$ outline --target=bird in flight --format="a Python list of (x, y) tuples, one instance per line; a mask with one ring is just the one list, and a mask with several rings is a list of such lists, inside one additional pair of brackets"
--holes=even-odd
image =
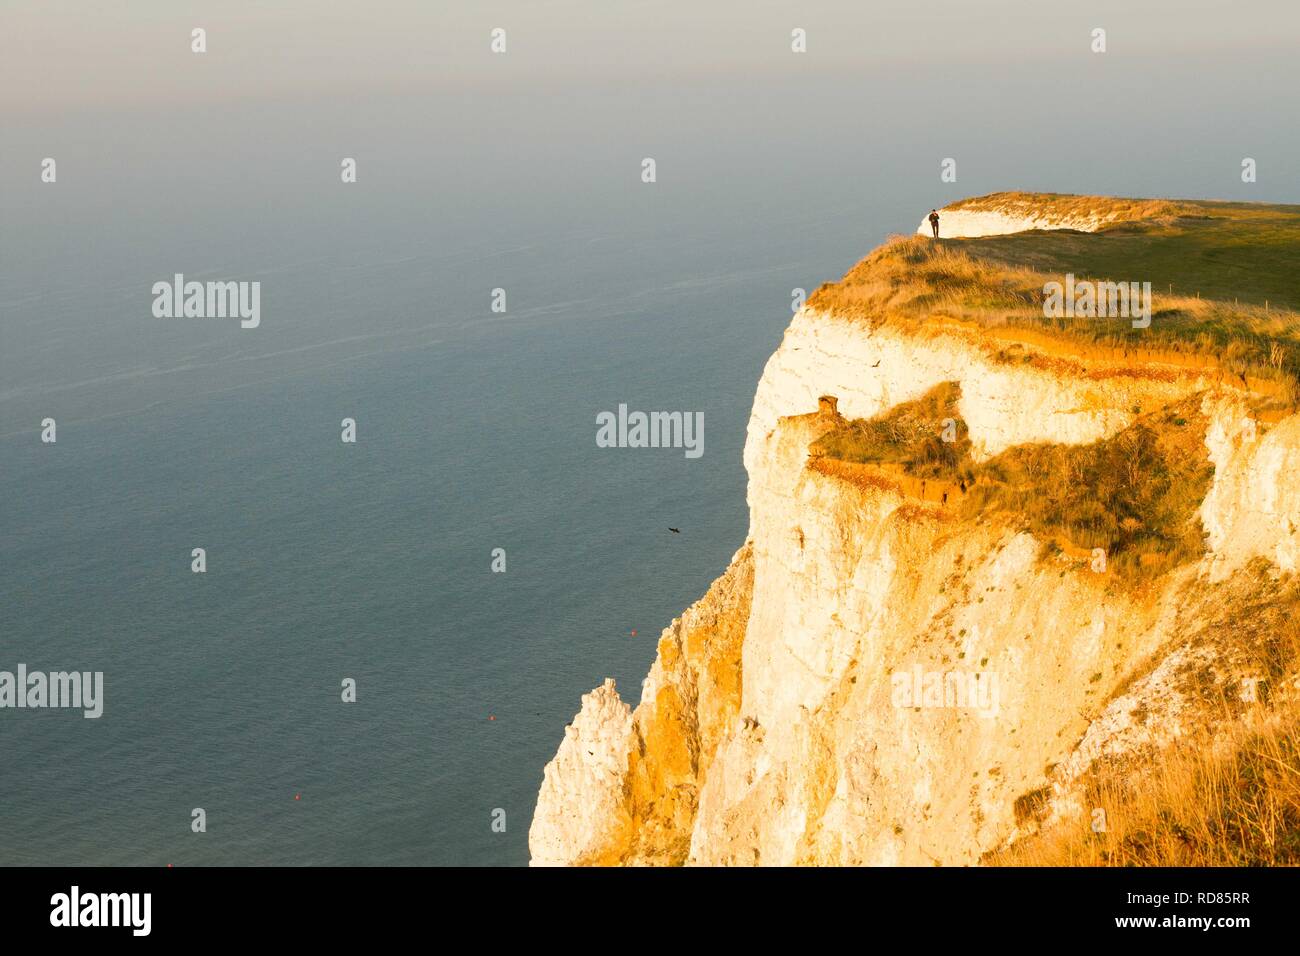
[(668, 530), (673, 533), (676, 534), (681, 534), (680, 529), (671, 527), (669, 527)]
[(881, 364), (881, 360), (876, 360), (878, 361), (871, 366), (873, 368), (877, 367)]

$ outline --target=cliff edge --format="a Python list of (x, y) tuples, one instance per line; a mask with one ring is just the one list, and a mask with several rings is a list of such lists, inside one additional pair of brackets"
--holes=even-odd
[[(1141, 789), (1186, 757), (1231, 760), (1264, 739), (1288, 774), (1300, 653), (1300, 415), (1296, 414), (1300, 290), (1291, 268), (1300, 235), (1300, 208), (1011, 193), (969, 200), (944, 210), (941, 240), (896, 237), (808, 300), (766, 366), (756, 392), (745, 445), (750, 531), (723, 576), (660, 636), (657, 656), (633, 710), (609, 681), (586, 697), (545, 773), (529, 838), (533, 865), (973, 864), (983, 862), (1173, 862), (1209, 859), (1212, 850), (1131, 845), (1142, 812), (1176, 813)], [(1150, 283), (1145, 314), (1051, 314), (1051, 283), (1080, 280)], [(1275, 832), (1219, 837), (1218, 854), (1294, 853)], [(1300, 829), (1294, 806), (1270, 826)]]

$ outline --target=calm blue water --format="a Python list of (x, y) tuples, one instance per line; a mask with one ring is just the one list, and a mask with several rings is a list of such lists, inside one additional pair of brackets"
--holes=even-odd
[[(831, 76), (789, 72), (787, 58), (765, 78), (699, 73), (690, 80), (466, 89), (366, 98), (267, 97), (156, 108), (39, 112), (7, 119), (0, 185), (0, 669), (103, 670), (107, 687), (101, 720), (65, 711), (0, 711), (0, 864), (521, 864), (540, 778), (583, 694), (609, 675), (634, 703), (661, 629), (705, 590), (743, 540), (747, 521), (740, 454), (755, 383), (790, 318), (790, 289), (833, 280), (890, 231), (911, 231), (930, 207), (958, 196), (1009, 188), (1295, 200), (1275, 187), (1246, 196), (1235, 176), (1239, 155), (1291, 156), (1289, 127), (1251, 99), (1258, 80), (1292, 69), (1278, 58), (1216, 75), (1196, 64), (1142, 109), (1141, 162), (1125, 149), (1077, 155), (1061, 147), (1132, 99), (1132, 60), (1080, 91), (1076, 75), (1006, 62), (996, 76), (975, 70), (954, 90), (945, 76), (885, 66)], [(234, 321), (152, 318), (150, 286), (172, 276), (262, 281), (262, 327), (242, 331)], [(677, 450), (598, 450), (595, 415), (618, 407), (704, 412), (704, 457), (689, 461)], [(1235, 96), (1218, 151), (1205, 154), (1204, 98)], [(961, 182), (939, 186), (937, 160), (959, 149)], [(44, 155), (59, 158), (58, 185), (40, 184), (35, 172)], [(359, 183), (338, 183), (339, 156), (358, 157)], [(639, 183), (640, 159), (658, 159), (659, 183)], [(339, 442), (341, 418), (358, 420), (358, 444)], [(58, 420), (57, 445), (39, 443), (42, 418)], [(191, 548), (207, 548), (208, 573), (190, 573)], [(489, 312), (492, 288), (507, 289), (509, 312)], [(342, 678), (357, 679), (358, 703), (339, 702)], [(208, 833), (189, 832), (193, 807), (207, 810)], [(489, 573), (495, 547), (507, 549), (508, 573)], [(491, 831), (493, 809), (506, 810), (506, 833)]]
[[(753, 386), (789, 319), (790, 288), (833, 278), (885, 231), (843, 211), (749, 210), (716, 221), (632, 194), (634, 228), (515, 227), (511, 241), (447, 242), (393, 211), (245, 208), (247, 229), (230, 230), (231, 210), (222, 210), (220, 236), (178, 227), (169, 213), (79, 209), (73, 188), (58, 196), (67, 230), (10, 246), (6, 301), (0, 593), (1, 668), (104, 670), (105, 715), (94, 722), (70, 711), (0, 711), (0, 863), (521, 864), (540, 778), (583, 694), (609, 675), (635, 703), (661, 628), (705, 590), (743, 540), (747, 519), (740, 454)], [(173, 272), (262, 279), (262, 328), (242, 331), (234, 322), (152, 318), (149, 285)], [(595, 447), (596, 412), (629, 407), (704, 412), (704, 457), (688, 461), (679, 450), (603, 450)], [(58, 420), (57, 445), (38, 442), (40, 419)], [(493, 316), (488, 292), (505, 286), (510, 311)], [(190, 573), (190, 548), (207, 548), (208, 573)], [(359, 443), (340, 443), (339, 420), (357, 419)], [(190, 834), (191, 808), (207, 810), (208, 834)], [(357, 679), (358, 703), (340, 702), (341, 678)], [(490, 551), (506, 548), (508, 572), (490, 574)], [(506, 833), (490, 830), (493, 809), (506, 810)], [(303, 231), (299, 248), (277, 240)]]

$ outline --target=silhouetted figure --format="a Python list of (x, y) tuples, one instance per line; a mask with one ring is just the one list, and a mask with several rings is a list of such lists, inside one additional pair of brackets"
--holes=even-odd
[(940, 219), (939, 215), (935, 209), (932, 210), (928, 218), (932, 228), (934, 238), (939, 238), (939, 227)]

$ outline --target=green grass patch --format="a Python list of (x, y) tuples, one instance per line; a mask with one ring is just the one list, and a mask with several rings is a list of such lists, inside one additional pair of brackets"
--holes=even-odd
[(1217, 203), (1194, 203), (1201, 213), (1159, 220), (1121, 223), (1090, 234), (1070, 231), (1039, 231), (1003, 236), (951, 241), (976, 258), (1050, 274), (1072, 273), (1079, 278), (1150, 282), (1157, 293), (1218, 301), (1293, 310), (1300, 309), (1300, 207)]

